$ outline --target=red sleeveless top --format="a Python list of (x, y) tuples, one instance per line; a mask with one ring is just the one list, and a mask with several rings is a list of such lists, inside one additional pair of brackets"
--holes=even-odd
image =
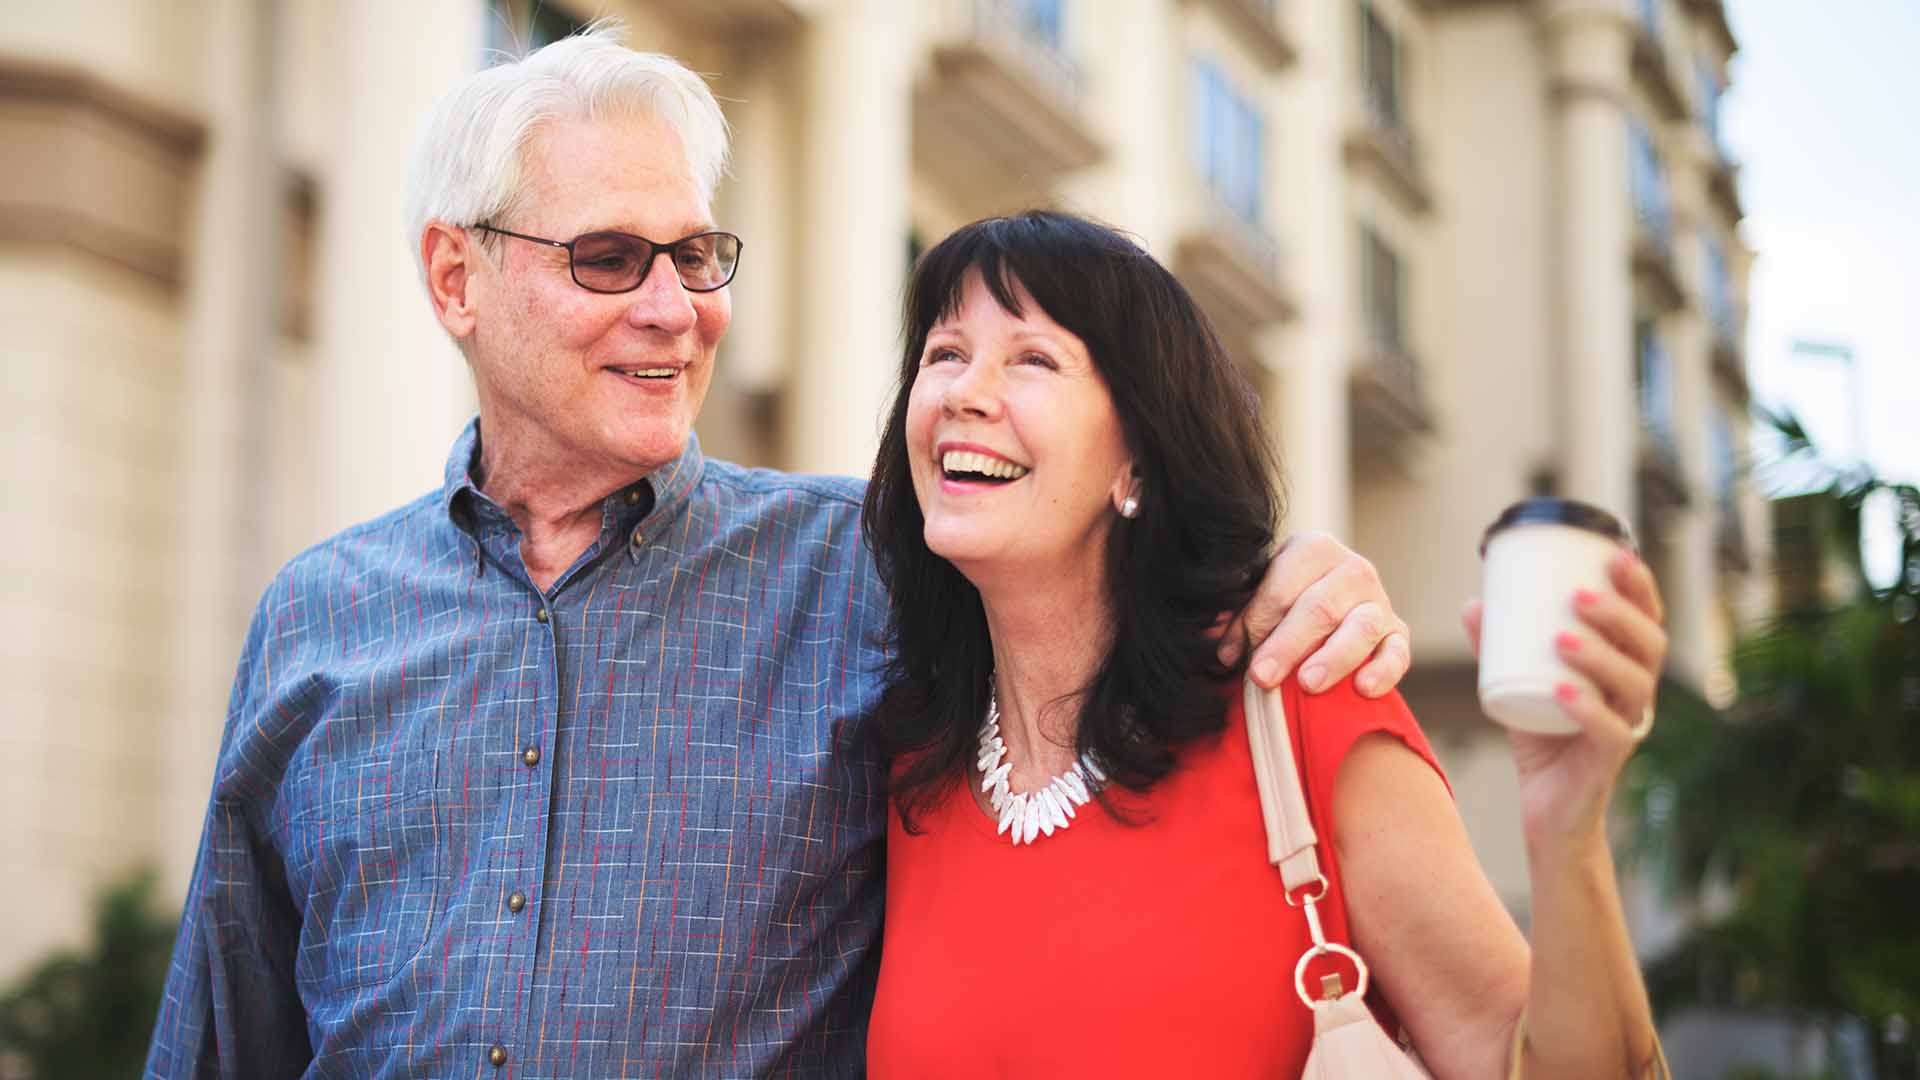
[[(1266, 858), (1266, 843), (1239, 693), (1235, 693), (1223, 732), (1185, 745), (1176, 770), (1142, 797), (1118, 792), (1124, 824), (1095, 802), (1080, 809), (1070, 828), (1016, 849), (959, 787), (919, 818), (920, 835), (909, 835), (891, 813), (882, 966), (866, 1052), (873, 1077), (1298, 1076), (1310, 1046), (1311, 1016), (1293, 990), (1293, 969), (1311, 941), (1301, 911), (1286, 904), (1279, 875)], [(1331, 841), (1333, 781), (1355, 740), (1376, 730), (1396, 736), (1439, 771), (1431, 748), (1399, 694), (1368, 700), (1346, 683), (1309, 697), (1289, 678), (1282, 692), (1330, 892), (1320, 909), (1328, 939), (1350, 944), (1339, 869)], [(1350, 966), (1322, 958), (1308, 969), (1308, 991), (1318, 994), (1321, 973), (1338, 971), (1349, 990), (1354, 984)]]

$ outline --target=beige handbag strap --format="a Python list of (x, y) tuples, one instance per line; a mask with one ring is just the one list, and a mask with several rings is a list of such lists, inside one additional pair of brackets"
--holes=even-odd
[(1325, 892), (1315, 848), (1317, 842), (1292, 747), (1281, 689), (1265, 690), (1248, 678), (1244, 682), (1245, 715), (1248, 735), (1268, 841), (1268, 858), (1279, 870), (1288, 894), (1319, 882), (1319, 892)]

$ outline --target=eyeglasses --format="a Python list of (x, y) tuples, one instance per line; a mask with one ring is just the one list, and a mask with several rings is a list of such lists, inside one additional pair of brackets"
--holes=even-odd
[(669, 253), (682, 286), (690, 292), (711, 292), (726, 286), (735, 274), (743, 241), (735, 234), (719, 231), (702, 232), (663, 244), (635, 235), (614, 231), (589, 232), (565, 242), (517, 233), (481, 223), (474, 228), (568, 251), (572, 278), (582, 288), (599, 293), (615, 294), (635, 290), (646, 278), (659, 253)]

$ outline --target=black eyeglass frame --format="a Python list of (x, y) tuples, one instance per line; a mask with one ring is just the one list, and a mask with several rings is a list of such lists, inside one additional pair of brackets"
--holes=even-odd
[[(614, 230), (594, 230), (580, 235), (569, 241), (562, 241), (509, 231), (483, 222), (473, 225), (476, 229), (561, 249), (568, 253), (570, 274), (576, 285), (588, 291), (605, 295), (615, 295), (636, 290), (646, 281), (659, 254), (665, 252), (674, 260), (676, 250), (687, 243), (707, 237), (721, 236), (731, 238), (735, 247), (733, 264), (729, 269), (726, 279), (715, 285), (700, 287), (689, 285), (679, 273), (676, 262), (675, 277), (688, 292), (702, 293), (713, 292), (726, 287), (737, 273), (740, 252), (744, 250), (744, 242), (735, 234), (721, 230), (706, 230), (662, 244), (638, 235)], [(574, 253), (574, 246), (585, 238), (616, 235), (647, 245), (648, 251), (640, 275), (631, 286), (620, 289), (604, 289), (588, 285), (580, 279)]]

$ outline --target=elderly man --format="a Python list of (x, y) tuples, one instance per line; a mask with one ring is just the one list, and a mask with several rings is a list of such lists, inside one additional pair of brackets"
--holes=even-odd
[[(452, 447), (442, 488), (298, 556), (266, 590), (240, 659), (203, 838), (147, 1071), (160, 1076), (594, 1076), (859, 1072), (877, 957), (884, 829), (881, 777), (848, 735), (877, 696), (885, 604), (859, 536), (859, 483), (748, 470), (703, 457), (691, 433), (731, 311), (728, 290), (741, 245), (712, 221), (709, 201), (725, 157), (725, 124), (706, 85), (678, 64), (590, 33), (467, 78), (426, 119), (410, 181), (414, 233), (433, 310), (473, 368), (481, 414)], [(1228, 645), (1281, 623), (1256, 660), (1268, 682), (1334, 632), (1302, 671), (1333, 680), (1368, 662), (1360, 678), (1382, 693), (1406, 671), (1406, 638), (1365, 562), (1327, 540), (1290, 543)]]

